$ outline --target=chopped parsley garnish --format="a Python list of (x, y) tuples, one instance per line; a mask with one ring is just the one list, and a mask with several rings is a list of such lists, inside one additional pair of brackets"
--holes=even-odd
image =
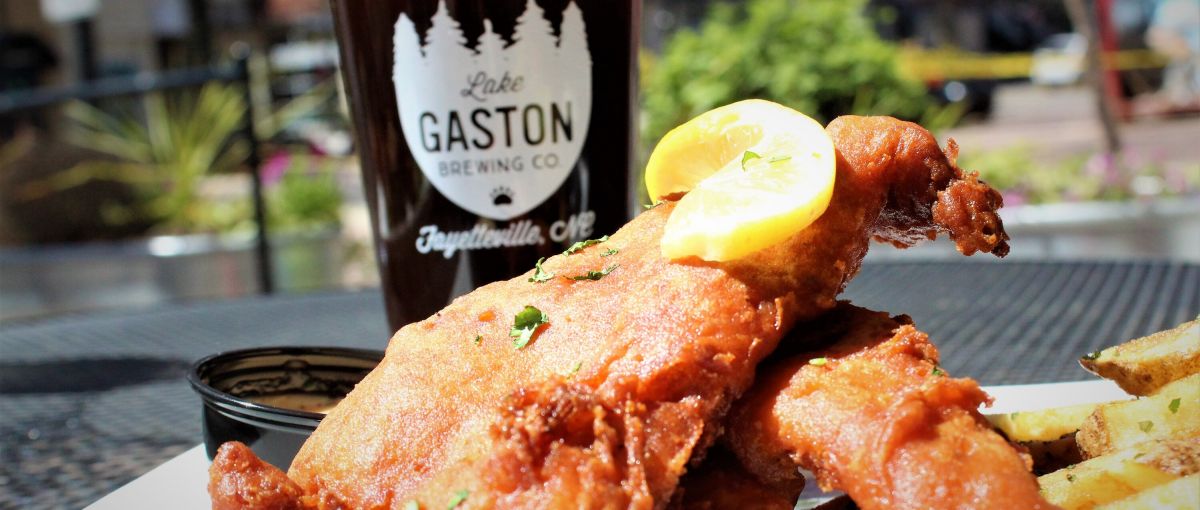
[(555, 275), (552, 273), (547, 272), (542, 268), (542, 264), (545, 260), (545, 257), (541, 257), (535, 264), (535, 272), (533, 276), (528, 279), (529, 282), (540, 283), (551, 280)]
[(582, 275), (566, 276), (567, 279), (578, 281), (587, 280), (591, 280), (593, 281), (598, 280), (609, 274), (618, 267), (618, 264), (613, 264), (600, 271), (591, 270)]
[(1177, 413), (1181, 403), (1181, 398), (1175, 398), (1169, 403), (1168, 407), (1169, 411), (1173, 414)]
[(1101, 352), (1100, 350), (1097, 350), (1084, 355), (1082, 358), (1085, 360), (1095, 360), (1100, 356)]
[[(761, 159), (763, 156), (752, 151), (745, 151), (741, 161), (741, 167), (743, 171), (747, 171), (747, 164), (754, 159)], [(775, 156), (767, 159), (767, 163), (770, 164), (784, 162), (789, 160), (793, 157), (786, 155), (782, 156)]]
[(945, 376), (946, 374), (940, 367), (936, 366), (935, 365), (930, 373), (934, 376)]
[(1138, 423), (1139, 429), (1143, 432), (1149, 432), (1152, 430), (1154, 423), (1151, 421), (1142, 421)]
[(608, 257), (616, 254), (619, 253), (619, 249), (613, 248), (611, 248), (606, 251), (600, 254), (601, 257)]
[(466, 500), (469, 494), (468, 490), (463, 489), (456, 492), (454, 497), (451, 501), (447, 508), (449, 510), (456, 508)]
[(513, 326), (510, 332), (510, 336), (514, 339), (513, 343), (515, 348), (520, 349), (526, 346), (531, 340), (537, 329), (542, 325), (548, 323), (548, 316), (537, 308), (527, 304), (522, 311), (516, 314)]
[(583, 363), (584, 362), (580, 361), (575, 364), (570, 372), (570, 374), (574, 374), (578, 372), (581, 368)]
[(827, 358), (823, 357), (809, 359), (808, 364), (816, 366), (824, 366), (828, 362)]
[(752, 151), (747, 151), (744, 152), (741, 162), (741, 167), (743, 171), (747, 170), (746, 166), (748, 162), (752, 160), (761, 158), (760, 155)]
[(403, 510), (420, 510), (419, 504), (416, 500), (408, 500), (404, 505)]
[(607, 241), (610, 238), (606, 235), (598, 239), (593, 239), (575, 242), (563, 252), (563, 255), (570, 255), (579, 251), (587, 247)]
[(473, 341), (474, 345), (480, 345), (483, 339), (482, 335), (477, 334)]

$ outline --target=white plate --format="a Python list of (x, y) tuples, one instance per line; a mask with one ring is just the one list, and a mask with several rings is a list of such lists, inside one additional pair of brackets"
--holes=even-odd
[[(170, 508), (178, 510), (209, 510), (211, 506), (206, 490), (208, 462), (203, 445), (198, 445), (152, 470), (89, 506), (84, 510), (124, 510), (142, 508)], [(1114, 400), (1128, 398), (1127, 394), (1110, 381), (1104, 380), (1078, 382), (984, 387), (995, 400), (993, 407), (981, 409), (986, 415), (1020, 411), (1028, 411), (1050, 407)], [(803, 497), (821, 497), (820, 493), (806, 491)], [(816, 484), (809, 484), (814, 490)]]
[(206, 456), (204, 445), (201, 444), (168, 461), (90, 505), (84, 510), (120, 510), (143, 509), (208, 510), (212, 508), (207, 492), (208, 473), (209, 461)]

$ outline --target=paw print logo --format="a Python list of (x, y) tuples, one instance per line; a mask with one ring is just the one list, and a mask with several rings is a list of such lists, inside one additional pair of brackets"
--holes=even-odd
[(514, 193), (512, 189), (502, 185), (497, 187), (490, 192), (490, 197), (494, 206), (511, 205), (513, 202), (513, 195)]

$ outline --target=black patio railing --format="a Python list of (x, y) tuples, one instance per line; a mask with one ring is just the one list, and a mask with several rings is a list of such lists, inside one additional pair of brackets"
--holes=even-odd
[(230, 64), (209, 67), (138, 73), (133, 75), (97, 79), (64, 86), (21, 90), (0, 93), (0, 118), (76, 100), (88, 101), (121, 97), (139, 96), (162, 91), (197, 87), (212, 82), (241, 83), (247, 106), (242, 133), (249, 145), (249, 154), (245, 162), (251, 173), (251, 192), (256, 230), (255, 261), (260, 291), (266, 295), (275, 292), (271, 264), (271, 249), (267, 233), (266, 210), (260, 168), (259, 141), (255, 135), (254, 116), (251, 111), (249, 49), (240, 45), (233, 49), (233, 59)]

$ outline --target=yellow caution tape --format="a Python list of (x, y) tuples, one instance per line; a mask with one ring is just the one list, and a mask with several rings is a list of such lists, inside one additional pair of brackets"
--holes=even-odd
[[(899, 63), (903, 71), (924, 82), (973, 79), (1007, 79), (1029, 77), (1033, 62), (1033, 53), (1012, 53), (992, 54), (974, 53), (951, 49), (926, 49), (907, 47), (900, 51)], [(1166, 58), (1151, 50), (1124, 50), (1102, 54), (1102, 63), (1106, 69), (1125, 70), (1162, 68), (1167, 62)]]

